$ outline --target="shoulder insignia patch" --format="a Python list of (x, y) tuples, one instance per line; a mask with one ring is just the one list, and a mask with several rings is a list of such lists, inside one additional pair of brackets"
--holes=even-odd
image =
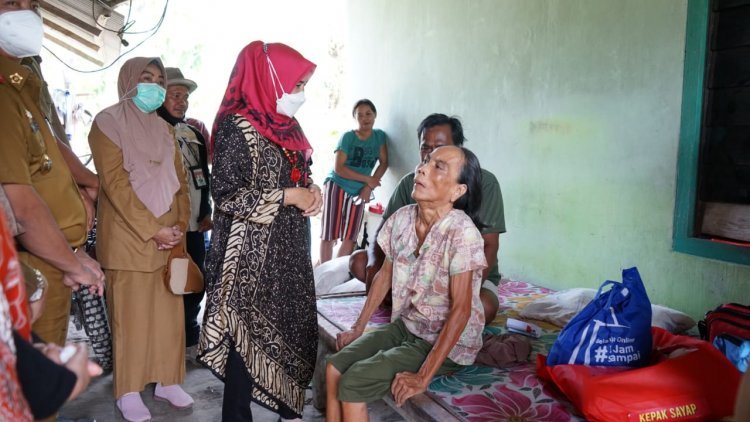
[(24, 78), (17, 72), (9, 76), (10, 79), (12, 84), (18, 84), (22, 83)]

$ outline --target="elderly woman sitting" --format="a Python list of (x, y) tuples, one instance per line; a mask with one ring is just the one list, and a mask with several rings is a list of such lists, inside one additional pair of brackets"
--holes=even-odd
[[(433, 376), (452, 372), (472, 363), (482, 345), (483, 313), (479, 295), (482, 271), (486, 266), (483, 250), (483, 241), (477, 226), (482, 224), (476, 218), (481, 201), (481, 169), (476, 156), (464, 147), (446, 146), (435, 149), (417, 168), (412, 196), (418, 204), (401, 208), (385, 222), (377, 239), (387, 258), (375, 279), (359, 317), (351, 329), (338, 335), (337, 347), (340, 351), (329, 358), (326, 370), (327, 392), (327, 421), (368, 420), (366, 403), (380, 399), (390, 390), (399, 406), (409, 398), (426, 390)], [(391, 287), (393, 294), (392, 322), (363, 336), (366, 323)]]

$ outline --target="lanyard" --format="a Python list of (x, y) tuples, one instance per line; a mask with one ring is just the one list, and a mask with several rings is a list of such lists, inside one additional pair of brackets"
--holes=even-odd
[(181, 127), (177, 137), (180, 148), (184, 159), (188, 162), (189, 167), (200, 166), (201, 163), (199, 154), (197, 155), (191, 146), (191, 142), (188, 141), (187, 137), (181, 135), (182, 130), (192, 130), (186, 126), (185, 127)]
[[(199, 166), (200, 164), (200, 159), (195, 153), (191, 147), (188, 141), (181, 137), (179, 140), (180, 148), (182, 152), (183, 158), (186, 160), (190, 167)], [(190, 155), (190, 159), (185, 153), (185, 150)]]

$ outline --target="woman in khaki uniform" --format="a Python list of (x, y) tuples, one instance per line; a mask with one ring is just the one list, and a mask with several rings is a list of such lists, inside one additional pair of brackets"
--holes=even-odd
[(166, 289), (162, 278), (170, 249), (181, 241), (190, 211), (185, 173), (180, 153), (169, 125), (154, 112), (164, 101), (165, 71), (160, 59), (139, 57), (128, 60), (121, 68), (118, 83), (119, 102), (97, 114), (88, 140), (100, 180), (97, 255), (105, 271), (107, 282), (106, 289), (113, 335), (114, 365), (113, 383), (117, 406), (127, 421), (148, 421), (151, 415), (139, 395), (147, 383), (157, 382), (153, 397), (170, 402), (176, 408), (190, 407), (193, 401), (179, 386), (185, 378), (183, 300)]

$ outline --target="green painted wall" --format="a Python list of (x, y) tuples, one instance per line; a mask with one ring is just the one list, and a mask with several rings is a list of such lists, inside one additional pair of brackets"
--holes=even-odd
[(724, 263), (674, 252), (671, 247), (680, 116), (687, 3), (675, 0), (463, 0), (352, 0), (348, 1), (350, 68), (347, 90), (351, 98), (371, 97), (379, 109), (378, 125), (391, 135), (391, 169), (377, 198), (383, 202), (398, 179), (418, 162), (415, 128), (422, 118), (433, 111), (461, 116), (468, 139), (467, 145), (500, 180), (504, 196), (508, 233), (501, 236), (500, 268), (506, 277), (531, 281), (554, 288), (595, 287), (607, 278), (619, 280), (622, 267), (639, 266), (652, 301), (684, 310), (696, 318), (723, 301), (750, 302), (750, 267)]

